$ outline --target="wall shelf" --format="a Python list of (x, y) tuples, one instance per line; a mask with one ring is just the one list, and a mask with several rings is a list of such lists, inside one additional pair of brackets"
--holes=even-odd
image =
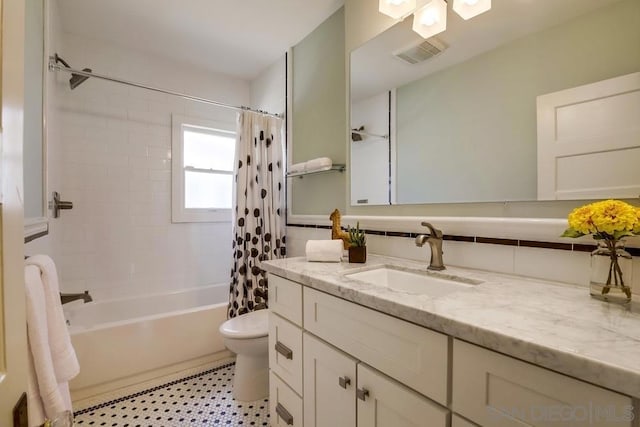
[(292, 177), (297, 177), (301, 178), (306, 175), (310, 175), (323, 173), (335, 171), (343, 172), (347, 169), (345, 164), (335, 164), (331, 166), (326, 168), (311, 171), (295, 172), (287, 172), (287, 178)]

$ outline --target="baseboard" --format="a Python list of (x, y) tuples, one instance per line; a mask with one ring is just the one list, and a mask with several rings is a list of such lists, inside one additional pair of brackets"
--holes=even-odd
[(71, 391), (71, 396), (74, 408), (78, 408), (90, 406), (93, 400), (100, 396), (117, 392), (123, 394), (127, 394), (127, 389), (132, 388), (131, 392), (136, 392), (132, 389), (142, 389), (154, 386), (158, 379), (162, 379), (173, 380), (168, 376), (178, 376), (184, 373), (211, 365), (234, 356), (229, 350), (224, 350), (213, 354), (152, 370), (131, 376)]

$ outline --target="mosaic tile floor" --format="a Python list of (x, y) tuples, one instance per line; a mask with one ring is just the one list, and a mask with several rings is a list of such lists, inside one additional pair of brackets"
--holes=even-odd
[(268, 399), (251, 402), (236, 402), (232, 396), (232, 382), (235, 364), (230, 363), (221, 366), (131, 394), (120, 397), (113, 396), (110, 400), (74, 412), (75, 426), (150, 427), (217, 426), (269, 426), (269, 412)]

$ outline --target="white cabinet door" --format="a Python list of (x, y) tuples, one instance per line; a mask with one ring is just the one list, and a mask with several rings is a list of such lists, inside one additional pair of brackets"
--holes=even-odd
[(357, 385), (357, 395), (358, 427), (447, 427), (448, 410), (429, 400), (404, 386), (363, 364), (359, 364), (357, 371), (358, 378)]
[(303, 338), (304, 352), (304, 427), (354, 427), (356, 423), (356, 407), (355, 398), (356, 376), (356, 360), (309, 334), (305, 333)]

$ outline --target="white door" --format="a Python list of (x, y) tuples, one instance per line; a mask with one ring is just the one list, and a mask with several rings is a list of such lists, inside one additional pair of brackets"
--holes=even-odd
[(448, 410), (384, 375), (361, 363), (357, 366), (357, 399), (358, 427), (447, 427)]
[[(635, 198), (640, 196), (640, 119), (640, 72), (622, 76), (537, 97), (538, 135), (538, 200), (557, 200), (611, 198)], [(603, 168), (604, 164), (616, 167)]]
[(304, 354), (304, 427), (356, 427), (356, 407), (355, 398), (356, 376), (356, 360), (309, 334), (305, 333), (303, 338)]
[(22, 193), (22, 156), (24, 89), (24, 0), (0, 0), (0, 6), (2, 13), (1, 33), (2, 37), (2, 89), (1, 94), (2, 100), (0, 141), (1, 151), (0, 165), (2, 189), (1, 202), (1, 254), (2, 258), (0, 280), (0, 426), (13, 426), (12, 410), (21, 395), (26, 389), (26, 368), (27, 358), (24, 290), (23, 243), (24, 239)]

